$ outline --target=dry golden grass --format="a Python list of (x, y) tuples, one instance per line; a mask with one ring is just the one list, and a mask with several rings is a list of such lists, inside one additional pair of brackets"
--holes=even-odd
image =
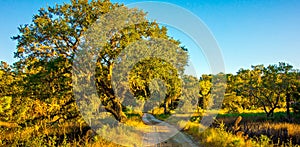
[(213, 147), (218, 146), (222, 147), (229, 146), (242, 146), (249, 147), (254, 146), (258, 146), (260, 145), (253, 141), (248, 139), (248, 140), (243, 136), (237, 136), (228, 132), (225, 131), (224, 128), (207, 128), (198, 123), (192, 122), (187, 122), (181, 121), (177, 124), (181, 127), (184, 127), (184, 131), (188, 133), (189, 135), (193, 136), (194, 139), (199, 141), (199, 144), (206, 146)]
[(276, 123), (264, 122), (266, 123), (262, 123), (260, 124), (262, 128), (272, 128), (276, 130), (279, 130), (285, 128), (288, 130), (288, 135), (295, 136), (298, 138), (300, 138), (300, 124), (284, 123)]
[(263, 134), (264, 135), (268, 136), (275, 144), (288, 144), (286, 143), (300, 144), (300, 126), (298, 118), (298, 116), (294, 115), (292, 115), (290, 120), (288, 120), (285, 113), (285, 109), (278, 109), (274, 114), (274, 116), (268, 118), (262, 110), (254, 110), (256, 111), (250, 110), (243, 112), (245, 113), (237, 114), (222, 114), (217, 117), (218, 122), (224, 122), (226, 125), (229, 131), (233, 130), (229, 128), (232, 128), (234, 124), (235, 119), (239, 116), (242, 116), (242, 120), (240, 124), (239, 123), (240, 130), (238, 131), (245, 132), (243, 133), (249, 135), (249, 137), (256, 138)]

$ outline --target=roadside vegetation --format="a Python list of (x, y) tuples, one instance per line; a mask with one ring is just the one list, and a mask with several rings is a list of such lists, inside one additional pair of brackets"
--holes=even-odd
[[(281, 112), (275, 112), (274, 117), (270, 118), (266, 118), (266, 114), (262, 113), (256, 113), (254, 110), (252, 113), (230, 114), (219, 114), (212, 125), (206, 129), (206, 127), (202, 126), (198, 119), (192, 119), (187, 122), (182, 121), (177, 124), (185, 132), (196, 138), (200, 144), (207, 146), (299, 146), (300, 125), (298, 121), (292, 122), (287, 122), (281, 119), (285, 117)], [(299, 115), (294, 117), (299, 121)], [(201, 115), (195, 115), (196, 118), (201, 117)]]
[[(193, 137), (195, 141), (207, 146), (300, 146), (300, 72), (288, 63), (281, 62), (277, 65), (256, 65), (248, 69), (241, 69), (235, 74), (220, 73), (215, 75), (203, 75), (199, 78), (184, 74), (184, 68), (187, 64), (188, 58), (188, 49), (182, 46), (179, 41), (167, 35), (167, 28), (146, 19), (146, 13), (136, 9), (130, 9), (118, 4), (114, 4), (107, 0), (99, 1), (72, 0), (69, 4), (65, 4), (41, 8), (33, 18), (32, 23), (19, 26), (19, 33), (11, 38), (17, 42), (17, 48), (14, 54), (18, 61), (10, 65), (1, 61), (0, 68), (0, 146), (120, 146), (103, 137), (104, 134), (120, 141), (126, 142), (128, 146), (141, 146), (137, 140), (141, 140), (143, 136), (132, 134), (125, 129), (145, 130), (148, 126), (142, 120), (143, 113), (150, 113), (159, 119), (168, 120)], [(128, 22), (127, 17), (141, 18), (142, 23), (127, 26), (123, 27), (121, 22), (115, 25), (123, 29), (110, 31), (104, 46), (95, 46), (95, 48), (104, 48), (97, 55), (96, 66), (93, 70), (94, 75), (85, 73), (79, 69), (73, 69), (74, 64), (83, 64), (89, 66), (90, 61), (76, 61), (73, 57), (83, 54), (80, 42), (93, 40), (84, 35), (90, 26), (106, 14), (122, 7), (133, 16), (122, 16), (128, 13), (121, 13), (118, 21), (123, 22)], [(124, 84), (124, 79), (119, 79), (117, 86), (122, 87), (119, 91), (115, 92), (112, 74), (115, 65), (119, 64), (127, 68), (133, 64), (118, 56), (127, 47), (137, 41), (150, 41), (157, 43), (155, 39), (163, 39), (175, 45), (166, 50), (167, 46), (156, 47), (157, 57), (149, 57), (135, 64), (126, 77), (129, 84)], [(205, 115), (211, 113), (218, 114), (212, 125), (205, 130), (200, 121)], [(81, 91), (89, 91), (89, 83), (80, 83), (80, 81), (88, 81), (95, 84), (97, 97)], [(177, 121), (169, 120), (174, 113), (187, 117), (187, 121)], [(109, 127), (119, 126), (124, 123), (122, 131), (115, 130), (107, 131)], [(132, 99), (126, 99), (126, 106), (119, 97), (131, 95)], [(100, 34), (102, 28), (94, 28), (93, 35)], [(133, 56), (138, 54), (134, 51), (128, 51), (126, 56)], [(140, 44), (139, 49), (142, 50), (150, 44)], [(125, 139), (121, 137), (125, 133), (129, 137)], [(115, 74), (122, 78), (121, 71)], [(75, 83), (79, 81), (79, 86), (74, 88)], [(167, 56), (158, 58), (160, 54)], [(114, 69), (118, 71), (123, 69)]]

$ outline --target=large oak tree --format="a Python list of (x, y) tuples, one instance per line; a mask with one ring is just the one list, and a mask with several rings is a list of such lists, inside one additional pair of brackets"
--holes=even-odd
[[(34, 15), (33, 19), (31, 24), (23, 25), (19, 27), (19, 35), (12, 38), (18, 42), (15, 57), (19, 59), (14, 66), (24, 73), (24, 81), (22, 84), (24, 88), (24, 95), (34, 99), (39, 99), (49, 103), (61, 105), (58, 111), (67, 117), (76, 117), (78, 113), (70, 113), (75, 111), (69, 111), (69, 109), (74, 109), (74, 99), (72, 90), (72, 67), (74, 58), (79, 51), (84, 33), (102, 16), (123, 6), (122, 5), (114, 4), (107, 0), (101, 1), (72, 0), (70, 4), (57, 5), (53, 7), (41, 8), (38, 14)], [(118, 121), (123, 121), (127, 119), (122, 110), (122, 105), (119, 99), (115, 95), (111, 82), (112, 70), (116, 59), (119, 53), (131, 43), (140, 40), (149, 40), (152, 38), (159, 38), (168, 40), (179, 46), (179, 42), (171, 38), (167, 35), (167, 31), (165, 27), (161, 27), (155, 22), (151, 22), (146, 19), (146, 15), (143, 11), (133, 10), (134, 14), (142, 18), (142, 23), (131, 25), (113, 32), (103, 47), (104, 49), (97, 53), (98, 55), (95, 78), (96, 84), (101, 101), (107, 111), (111, 112)], [(186, 63), (187, 55), (183, 47), (181, 52), (184, 59), (178, 62), (183, 68)], [(178, 96), (178, 89), (174, 88), (168, 92), (170, 98)], [(148, 63), (148, 67), (155, 66)], [(173, 79), (171, 76), (169, 79)], [(173, 81), (173, 87), (175, 84)], [(135, 89), (133, 92), (137, 92)]]

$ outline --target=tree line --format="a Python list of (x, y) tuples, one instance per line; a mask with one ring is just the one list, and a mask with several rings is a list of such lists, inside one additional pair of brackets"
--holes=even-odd
[[(266, 66), (260, 65), (251, 66), (251, 69), (241, 69), (235, 74), (225, 74), (227, 82), (226, 86), (226, 90), (223, 103), (222, 108), (235, 113), (241, 112), (244, 110), (250, 110), (263, 109), (267, 116), (273, 116), (275, 110), (279, 108), (285, 108), (288, 117), (290, 117), (290, 108), (295, 108), (294, 112), (299, 111), (300, 91), (300, 73), (298, 69), (294, 69), (292, 65), (282, 62), (277, 63), (279, 64), (270, 65)], [(210, 97), (211, 77), (214, 75), (203, 75), (200, 79), (200, 98), (201, 99), (200, 107), (204, 108), (208, 107), (210, 102), (213, 99)]]

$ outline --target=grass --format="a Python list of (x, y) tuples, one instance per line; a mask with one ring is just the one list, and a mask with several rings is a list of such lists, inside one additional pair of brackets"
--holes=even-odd
[[(228, 146), (292, 146), (290, 145), (296, 146), (300, 144), (300, 117), (296, 115), (291, 112), (292, 119), (289, 120), (287, 119), (285, 109), (277, 109), (272, 117), (266, 117), (264, 110), (245, 110), (240, 113), (225, 113), (228, 111), (224, 110), (216, 111), (218, 110), (200, 111), (194, 112), (188, 121), (179, 121), (177, 124), (179, 128), (184, 128), (182, 129), (199, 140), (207, 146), (219, 146), (225, 144)], [(219, 112), (216, 119), (212, 126), (205, 131), (205, 127), (201, 126), (200, 122), (203, 116), (212, 114), (214, 115)], [(156, 114), (155, 116), (159, 119), (164, 120), (170, 120), (170, 114)], [(241, 122), (233, 130), (234, 122), (238, 116), (241, 116), (242, 118)], [(185, 114), (187, 118), (189, 114)], [(224, 125), (220, 128), (220, 124)], [(218, 136), (219, 133), (222, 136)]]
[(219, 114), (216, 120), (219, 122), (224, 122), (229, 130), (230, 131), (234, 124), (235, 119), (241, 115), (242, 119), (239, 126), (239, 131), (243, 132), (246, 135), (252, 138), (257, 138), (263, 135), (269, 138), (273, 143), (278, 145), (295, 144), (300, 144), (300, 126), (299, 122), (300, 118), (299, 115), (294, 115), (296, 114), (291, 113), (291, 118), (289, 121), (287, 118), (284, 109), (280, 109), (275, 112), (273, 117), (266, 117), (265, 113), (261, 111), (246, 111), (242, 113), (238, 114), (237, 113), (231, 114)]
[(184, 131), (193, 136), (194, 138), (195, 139), (199, 141), (199, 144), (206, 146), (212, 147), (219, 146), (217, 147), (237, 146), (253, 146), (257, 143), (251, 140), (247, 140), (243, 137), (241, 136), (237, 136), (225, 131), (225, 129), (221, 127), (222, 128), (211, 128), (205, 129), (205, 127), (201, 126), (201, 124), (193, 122), (179, 122), (178, 126), (183, 127), (179, 125), (184, 125)]
[[(0, 146), (85, 146), (98, 147), (106, 146), (110, 147), (121, 146), (117, 144), (112, 142), (106, 136), (111, 136), (119, 142), (122, 142), (122, 144), (132, 146), (134, 145), (141, 146), (141, 135), (134, 132), (130, 132), (131, 128), (137, 129), (141, 129), (147, 127), (141, 120), (141, 116), (136, 114), (132, 114), (128, 116), (128, 121), (122, 126), (117, 128), (107, 128), (110, 126), (102, 125), (95, 133), (85, 122), (82, 124), (78, 123), (77, 124), (78, 120), (67, 120), (62, 122), (58, 122), (54, 124), (50, 124), (44, 121), (40, 121), (36, 124), (30, 124), (26, 126), (22, 127), (14, 128), (8, 128), (0, 127)], [(106, 118), (107, 116), (104, 115), (100, 117)], [(100, 134), (101, 135), (97, 135), (96, 132)], [(127, 136), (126, 138), (123, 136)]]
[[(251, 147), (262, 146), (299, 146), (300, 142), (300, 131), (299, 116), (292, 114), (293, 119), (292, 122), (287, 122), (284, 110), (279, 109), (275, 112), (273, 117), (267, 118), (265, 113), (261, 110), (252, 111), (254, 110), (243, 111), (242, 113), (233, 113), (229, 114), (224, 110), (217, 111), (217, 110), (202, 111), (193, 112), (186, 114), (175, 114), (183, 120), (179, 121), (170, 117), (172, 113), (168, 114), (162, 114), (163, 111), (158, 109), (154, 115), (159, 119), (175, 123), (177, 126), (190, 135), (201, 144), (207, 146), (247, 146)], [(102, 135), (97, 135), (84, 121), (72, 120), (58, 121), (53, 124), (46, 121), (48, 120), (36, 120), (38, 116), (31, 118), (37, 121), (32, 121), (24, 126), (24, 124), (19, 127), (11, 128), (0, 127), (0, 146), (91, 146), (89, 147), (106, 146), (111, 147), (120, 145), (113, 143), (106, 136), (111, 136), (114, 141), (122, 142), (122, 144), (130, 146), (142, 146), (141, 141), (143, 136), (137, 132), (146, 131), (149, 126), (144, 124), (141, 119), (142, 117), (142, 112), (127, 111), (126, 114), (128, 118), (127, 122), (117, 128), (110, 128), (112, 124), (109, 124), (110, 120), (109, 114), (98, 115), (100, 123), (109, 122), (97, 128), (96, 132)], [(213, 125), (207, 129), (199, 123), (201, 119), (204, 115), (216, 114), (219, 113)], [(233, 129), (235, 119), (239, 116), (243, 118), (236, 128), (239, 129)]]
[[(76, 131), (76, 132), (70, 130), (79, 130), (79, 126), (75, 125), (68, 126), (70, 127), (65, 126), (49, 128), (47, 130), (43, 129), (35, 130), (31, 128), (19, 128), (15, 130), (2, 130), (0, 137), (0, 146), (89, 146), (93, 146), (97, 147), (104, 146), (111, 147), (120, 146), (120, 145), (110, 142), (104, 139), (100, 136), (96, 135), (93, 134), (89, 127), (85, 127), (83, 132)], [(61, 134), (62, 131), (60, 130), (66, 130), (62, 133)], [(48, 133), (43, 133), (48, 130)], [(10, 133), (13, 132), (15, 133)]]
[(237, 147), (235, 146), (244, 147), (259, 147), (280, 146), (294, 146), (299, 147), (299, 145), (295, 144), (294, 145), (291, 141), (282, 144), (278, 143), (272, 143), (272, 139), (267, 136), (262, 134), (256, 137), (251, 138), (246, 134), (239, 132), (236, 134), (232, 133), (234, 132), (227, 131), (226, 125), (224, 123), (220, 123), (218, 127), (210, 127), (206, 129), (205, 128), (205, 127), (200, 124), (196, 122), (187, 122), (182, 121), (178, 122), (179, 127), (183, 127), (184, 132), (185, 132), (194, 137), (195, 140), (198, 140), (200, 145), (211, 147)]
[[(213, 110), (208, 112), (202, 111), (193, 114), (190, 121), (179, 121), (177, 124), (179, 128), (183, 128), (183, 131), (189, 134), (205, 146), (299, 146), (300, 142), (300, 125), (298, 121), (300, 117), (291, 113), (292, 119), (289, 121), (287, 121), (286, 116), (285, 109), (278, 109), (274, 114), (274, 116), (267, 118), (263, 110), (248, 110), (241, 113), (232, 113), (228, 114), (226, 110), (220, 110), (212, 126), (206, 129), (199, 123), (201, 119), (204, 115), (210, 114), (214, 114), (218, 111)], [(235, 121), (238, 116), (242, 116), (242, 120), (234, 127)], [(164, 119), (163, 115), (156, 115)]]

